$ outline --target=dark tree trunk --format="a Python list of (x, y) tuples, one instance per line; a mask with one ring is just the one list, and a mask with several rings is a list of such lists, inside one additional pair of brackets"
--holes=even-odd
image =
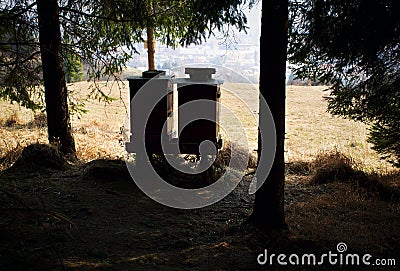
[(63, 65), (59, 16), (59, 9), (57, 0), (37, 0), (37, 7), (39, 26), (39, 37), (43, 70), (43, 76), (45, 91), (45, 97), (48, 131), (48, 138), (50, 144), (58, 145), (61, 152), (75, 158), (75, 152), (76, 154), (74, 139), (72, 134), (68, 106), (67, 95), (67, 90)]
[(155, 56), (155, 46), (154, 31), (152, 27), (150, 26), (151, 27), (147, 27), (147, 38), (148, 56), (148, 70), (152, 71), (155, 70), (155, 64), (154, 60)]
[[(256, 193), (254, 209), (250, 219), (256, 226), (265, 231), (278, 230), (287, 228), (284, 213), (284, 149), (285, 127), (285, 80), (286, 70), (287, 48), (288, 5), (288, 0), (262, 0), (261, 38), (260, 43), (261, 48), (260, 53), (260, 93), (265, 99), (270, 109), (275, 122), (277, 142), (275, 159), (269, 175), (264, 183)], [(262, 152), (268, 152), (268, 149), (262, 150), (259, 144), (259, 157)], [(263, 120), (260, 118), (260, 125), (263, 125)], [(261, 137), (259, 133), (259, 143), (261, 142)]]

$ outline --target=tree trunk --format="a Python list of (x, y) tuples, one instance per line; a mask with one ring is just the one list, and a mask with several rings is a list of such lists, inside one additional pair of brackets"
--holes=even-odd
[(155, 46), (154, 31), (152, 27), (147, 27), (147, 38), (148, 56), (148, 70), (152, 71), (155, 70), (154, 58), (155, 56)]
[(72, 134), (68, 107), (67, 90), (63, 65), (61, 38), (59, 15), (59, 9), (57, 0), (37, 0), (37, 7), (39, 27), (39, 38), (43, 71), (43, 77), (45, 92), (45, 97), (48, 131), (48, 139), (50, 144), (58, 145), (61, 152), (68, 155), (72, 158), (75, 158), (76, 153), (74, 139)]
[[(265, 231), (287, 229), (284, 213), (284, 149), (285, 127), (285, 84), (287, 49), (288, 6), (288, 0), (264, 0), (262, 3), (262, 9), (260, 49), (260, 93), (265, 99), (271, 111), (275, 124), (277, 141), (275, 158), (269, 175), (264, 183), (256, 193), (254, 209), (250, 219), (256, 226)], [(268, 152), (269, 150), (262, 150), (259, 143), (258, 153), (260, 158), (261, 152)], [(259, 132), (258, 140), (261, 144), (261, 137)], [(263, 120), (260, 118), (260, 125), (263, 125)]]

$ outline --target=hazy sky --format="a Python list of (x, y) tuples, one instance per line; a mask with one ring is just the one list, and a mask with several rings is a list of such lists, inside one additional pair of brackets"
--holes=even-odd
[[(248, 24), (247, 25), (249, 28), (246, 34), (235, 29), (234, 34), (235, 32), (235, 41), (240, 44), (259, 44), (260, 35), (261, 17), (261, 4), (258, 4), (253, 6), (253, 7), (250, 11), (249, 8), (244, 9), (244, 11), (248, 20)], [(216, 33), (215, 32), (215, 37), (218, 37), (216, 38), (223, 36)], [(211, 41), (216, 40), (213, 38), (208, 39)], [(196, 45), (193, 45), (189, 46), (191, 48)], [(207, 42), (203, 43), (207, 45)], [(222, 40), (218, 40), (219, 42)]]
[(245, 43), (258, 44), (259, 42), (260, 37), (261, 15), (261, 4), (256, 4), (250, 11), (247, 7), (244, 11), (248, 20), (248, 25), (246, 25), (250, 28), (247, 30), (247, 35), (243, 33), (239, 33), (238, 31), (235, 31), (238, 39), (238, 43)]
[(261, 5), (260, 3), (256, 5), (249, 11), (249, 10), (246, 11), (246, 15), (248, 19), (248, 24), (249, 28), (250, 28), (248, 32), (250, 36), (254, 37), (258, 37), (257, 39), (259, 40), (260, 31), (261, 21)]

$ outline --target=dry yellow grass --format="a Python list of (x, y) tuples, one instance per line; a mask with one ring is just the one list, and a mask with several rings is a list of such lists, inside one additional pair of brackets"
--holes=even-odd
[(286, 144), (287, 154), (286, 156), (288, 161), (301, 160), (308, 160), (316, 158), (319, 154), (334, 150), (352, 158), (360, 169), (369, 172), (377, 172), (385, 174), (393, 169), (390, 164), (385, 161), (380, 159), (379, 155), (371, 149), (371, 144), (366, 142), (368, 131), (367, 126), (361, 123), (356, 122), (333, 116), (326, 112), (327, 108), (327, 102), (322, 96), (327, 94), (323, 91), (327, 87), (288, 87), (287, 94), (287, 139)]
[[(375, 172), (385, 174), (393, 170), (390, 164), (385, 161), (380, 159), (379, 155), (371, 149), (371, 145), (366, 142), (368, 130), (366, 125), (334, 116), (326, 112), (327, 108), (327, 101), (322, 97), (326, 95), (324, 91), (328, 87), (320, 86), (288, 86), (286, 93), (287, 100), (286, 111), (286, 162), (303, 161), (311, 162), (322, 153), (333, 151), (341, 153), (353, 159), (358, 168), (367, 172)], [(243, 109), (237, 99), (231, 93), (223, 93), (223, 97), (222, 102), (233, 108), (233, 111), (242, 116), (248, 135), (251, 147), (257, 148), (257, 134), (256, 125), (254, 119), (242, 114)], [(252, 111), (258, 112), (258, 94), (256, 85), (227, 83), (223, 86), (230, 91), (244, 97), (244, 101)]]
[[(366, 141), (367, 127), (363, 124), (331, 116), (326, 110), (327, 102), (323, 98), (325, 87), (288, 86), (287, 91), (287, 114), (286, 125), (287, 129), (286, 154), (286, 161), (311, 161), (321, 153), (333, 150), (340, 152), (356, 161), (361, 169), (368, 172), (375, 172), (384, 174), (392, 170), (389, 164), (381, 160)], [(123, 134), (122, 130), (127, 117), (128, 95), (128, 82), (109, 84), (101, 83), (100, 86), (104, 92), (117, 100), (108, 104), (95, 99), (87, 100), (86, 109), (90, 111), (81, 117), (74, 114), (71, 118), (79, 158), (84, 162), (103, 157), (120, 158), (124, 156)], [(38, 142), (46, 143), (46, 129), (37, 125), (27, 125), (34, 120), (34, 114), (26, 109), (1, 101), (0, 123), (2, 127), (0, 134), (0, 157), (4, 156), (8, 151)], [(238, 116), (246, 132), (250, 150), (255, 150), (257, 146), (257, 126), (258, 96), (257, 85), (230, 83), (223, 83), (222, 88), (222, 103)], [(221, 124), (225, 130), (231, 130), (234, 134), (237, 129), (233, 124), (233, 118), (228, 111), (223, 109), (221, 113)], [(76, 96), (85, 97), (90, 93), (87, 81), (69, 85), (69, 89), (74, 91)], [(244, 138), (234, 138), (229, 141), (240, 143)], [(5, 125), (9, 122), (14, 125)]]

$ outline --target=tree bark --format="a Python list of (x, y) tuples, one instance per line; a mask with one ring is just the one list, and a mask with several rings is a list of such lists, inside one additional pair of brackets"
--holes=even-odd
[[(275, 158), (269, 175), (264, 183), (256, 193), (254, 209), (250, 219), (256, 226), (265, 231), (287, 229), (284, 212), (284, 150), (285, 128), (285, 83), (287, 52), (288, 3), (288, 0), (264, 0), (262, 3), (262, 9), (260, 49), (260, 93), (265, 99), (270, 109), (275, 123), (277, 140)], [(261, 149), (261, 137), (259, 132), (258, 141), (259, 139), (258, 157), (260, 157), (261, 153), (270, 151)], [(263, 125), (263, 120), (260, 118), (259, 124)]]
[(152, 27), (147, 27), (147, 38), (148, 56), (148, 69), (151, 71), (155, 70), (155, 64), (154, 60), (155, 54), (155, 46), (154, 31)]
[(43, 71), (43, 77), (45, 92), (45, 97), (48, 131), (48, 139), (50, 144), (57, 145), (62, 153), (68, 155), (72, 158), (76, 158), (76, 152), (74, 139), (72, 133), (68, 107), (67, 90), (63, 65), (61, 38), (59, 15), (59, 9), (57, 0), (37, 0), (37, 7), (39, 27), (39, 38)]

